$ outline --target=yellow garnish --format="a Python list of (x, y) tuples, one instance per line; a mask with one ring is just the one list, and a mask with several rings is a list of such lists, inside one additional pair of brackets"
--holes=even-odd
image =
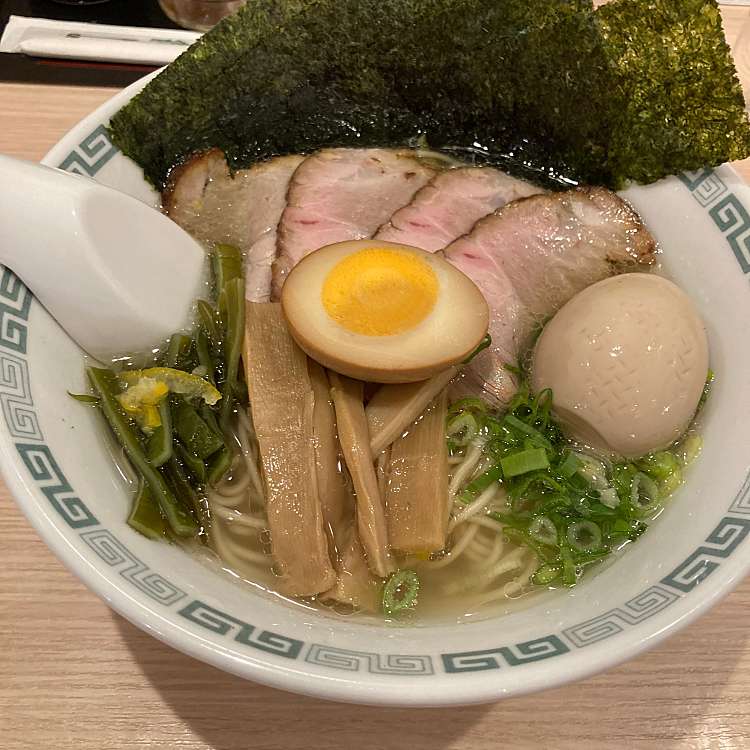
[(397, 334), (410, 330), (425, 319), (436, 303), (439, 287), (437, 276), (428, 263), (416, 254), (391, 248), (365, 248), (348, 256), (335, 265), (325, 279), (321, 294), (323, 306), (330, 317), (349, 331), (369, 336), (384, 336)]
[(117, 395), (117, 399), (125, 411), (134, 418), (142, 428), (148, 431), (153, 430), (161, 424), (158, 408), (158, 403), (170, 392), (166, 384), (153, 378), (141, 377), (125, 391)]
[(221, 393), (209, 382), (203, 378), (177, 369), (165, 367), (155, 367), (142, 370), (134, 370), (121, 373), (118, 377), (127, 384), (128, 388), (123, 395), (130, 393), (134, 388), (138, 388), (143, 379), (155, 381), (167, 389), (163, 393), (170, 392), (184, 395), (190, 398), (200, 398), (210, 405), (214, 405), (221, 397)]

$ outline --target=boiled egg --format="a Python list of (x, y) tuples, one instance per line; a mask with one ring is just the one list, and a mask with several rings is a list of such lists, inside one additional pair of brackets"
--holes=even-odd
[(531, 381), (533, 390), (552, 389), (554, 410), (571, 436), (595, 449), (632, 459), (669, 446), (684, 433), (695, 413), (706, 381), (709, 362), (707, 338), (703, 321), (689, 297), (672, 282), (652, 274), (634, 273), (615, 276), (590, 286), (564, 305), (545, 327), (537, 342), (533, 356)]
[(441, 257), (410, 246), (374, 240), (360, 240), (332, 244), (319, 249), (302, 259), (289, 274), (283, 288), (281, 302), (292, 336), (310, 357), (333, 370), (358, 379), (374, 382), (410, 382), (424, 379), (466, 358), (478, 345), (486, 334), (489, 318), (488, 306), (480, 291), (469, 278)]

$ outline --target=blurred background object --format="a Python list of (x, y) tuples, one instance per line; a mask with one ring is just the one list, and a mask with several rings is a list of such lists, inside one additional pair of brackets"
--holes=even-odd
[(201, 31), (205, 31), (209, 29), (224, 17), (231, 14), (244, 4), (247, 0), (159, 0), (159, 4), (166, 15), (174, 22), (186, 28)]

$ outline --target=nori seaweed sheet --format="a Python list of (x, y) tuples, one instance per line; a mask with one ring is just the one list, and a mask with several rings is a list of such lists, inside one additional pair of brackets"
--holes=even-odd
[(211, 147), (221, 148), (235, 169), (278, 154), (307, 152), (326, 146), (402, 146), (421, 138), (434, 148), (464, 148), (489, 159), (524, 166), (539, 178), (563, 176), (573, 181), (619, 186), (631, 179), (647, 182), (677, 171), (718, 163), (750, 154), (750, 129), (714, 0), (618, 0), (595, 12), (590, 0), (320, 0), (252, 0), (193, 45), (111, 119), (110, 133), (119, 148), (143, 167), (146, 177), (159, 188), (165, 185), (170, 169), (193, 153)]
[(642, 183), (649, 183), (665, 175), (748, 157), (750, 141), (743, 93), (722, 28), (720, 12), (715, 3), (704, 0), (620, 0), (600, 8), (596, 16), (615, 75), (621, 109), (610, 137), (607, 165), (608, 172), (620, 183), (627, 179)]

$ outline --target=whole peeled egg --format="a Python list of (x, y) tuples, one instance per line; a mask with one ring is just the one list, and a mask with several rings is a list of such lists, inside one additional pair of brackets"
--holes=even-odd
[(588, 287), (564, 305), (544, 328), (534, 349), (531, 382), (533, 390), (552, 389), (554, 410), (570, 435), (595, 449), (632, 458), (665, 448), (678, 439), (688, 426), (698, 406), (708, 372), (708, 344), (704, 325), (694, 305), (684, 292), (672, 282), (653, 274), (633, 273), (612, 277)]
[(356, 240), (325, 246), (304, 257), (288, 275), (282, 290), (281, 303), (292, 336), (309, 356), (329, 368), (354, 378), (375, 382), (409, 382), (424, 379), (466, 358), (478, 345), (486, 333), (489, 320), (488, 306), (480, 291), (470, 279), (440, 256), (409, 246), (374, 240)]

